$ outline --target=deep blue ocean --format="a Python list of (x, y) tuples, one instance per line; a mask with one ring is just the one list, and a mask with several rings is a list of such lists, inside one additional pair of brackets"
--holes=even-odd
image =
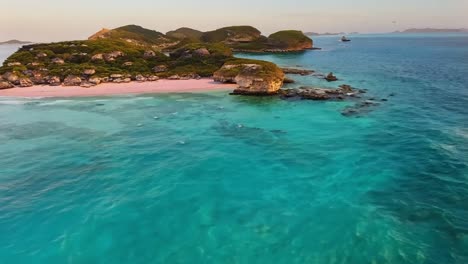
[[(324, 49), (294, 54), (259, 55), (238, 54), (238, 56), (272, 61), (282, 66), (303, 67), (324, 73), (333, 72), (341, 79), (338, 83), (328, 83), (314, 76), (291, 76), (299, 82), (290, 87), (305, 85), (334, 87), (344, 83), (367, 90), (366, 96), (389, 100), (357, 116), (342, 116), (341, 111), (355, 102), (285, 101), (274, 97), (262, 98), (230, 96), (224, 91), (188, 94), (165, 94), (92, 98), (30, 99), (0, 98), (0, 263), (289, 263), (339, 263), (360, 264), (403, 263), (468, 264), (468, 35), (355, 35), (350, 43), (341, 43), (336, 36), (315, 38), (315, 45)], [(16, 48), (3, 46), (0, 50), (1, 61)]]

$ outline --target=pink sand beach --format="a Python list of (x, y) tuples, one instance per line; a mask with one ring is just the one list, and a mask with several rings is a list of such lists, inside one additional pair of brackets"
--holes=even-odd
[(161, 80), (154, 82), (146, 82), (140, 83), (136, 82), (116, 84), (114, 83), (107, 83), (92, 87), (91, 88), (58, 86), (36, 86), (25, 88), (16, 88), (0, 90), (0, 97), (80, 97), (103, 96), (115, 95), (134, 94), (161, 93), (173, 93), (196, 92), (219, 90), (231, 90), (235, 88), (235, 85), (217, 83), (210, 79), (202, 79), (198, 80)]

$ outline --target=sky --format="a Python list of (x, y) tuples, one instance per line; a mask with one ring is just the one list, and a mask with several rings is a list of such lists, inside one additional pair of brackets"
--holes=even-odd
[(226, 26), (237, 25), (253, 25), (267, 35), (276, 31), (286, 29), (296, 29), (308, 32), (350, 32), (373, 33), (388, 32), (418, 27), (453, 28), (468, 28), (468, 0), (341, 0), (237, 0), (233, 1), (207, 0), (76, 0), (24, 0), (20, 1), (0, 0), (0, 41), (15, 39), (45, 42), (52, 41), (84, 39), (102, 28), (113, 28), (130, 24), (135, 24), (162, 32), (166, 32), (184, 26), (206, 31)]

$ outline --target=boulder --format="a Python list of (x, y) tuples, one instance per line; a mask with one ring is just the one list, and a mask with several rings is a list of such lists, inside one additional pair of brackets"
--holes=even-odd
[(6, 81), (0, 81), (0, 89), (5, 89), (14, 88), (14, 85)]
[(122, 65), (127, 67), (129, 66), (132, 66), (133, 64), (133, 62), (126, 62)]
[(64, 80), (63, 85), (66, 86), (80, 86), (82, 81), (80, 77), (69, 75)]
[(131, 78), (124, 78), (123, 81), (124, 83), (128, 83), (131, 82)]
[(27, 64), (30, 66), (32, 66), (36, 67), (42, 65), (38, 62), (32, 62)]
[(125, 77), (121, 74), (112, 74), (111, 73), (110, 78), (115, 79), (119, 79)]
[(345, 85), (340, 85), (339, 87), (342, 92), (345, 93), (354, 93), (354, 92), (353, 88), (349, 85), (343, 84)]
[(92, 56), (91, 59), (91, 60), (95, 61), (99, 60), (103, 60), (104, 59), (104, 55), (102, 54), (96, 54)]
[(61, 82), (60, 78), (56, 76), (53, 76), (48, 79), (48, 84), (52, 86), (58, 86), (62, 83)]
[(200, 48), (193, 51), (193, 56), (199, 57), (203, 57), (210, 56), (211, 54), (208, 49), (204, 48)]
[(24, 77), (26, 78), (20, 78), (19, 83), (20, 83), (20, 87), (30, 87), (34, 85), (34, 84), (31, 80), (31, 79)]
[(92, 75), (96, 73), (96, 70), (94, 69), (85, 69), (83, 72), (84, 75)]
[(19, 84), (19, 76), (17, 74), (10, 72), (8, 72), (3, 75), (3, 79), (4, 79), (9, 82), (13, 84)]
[(180, 77), (181, 81), (182, 80), (198, 79), (196, 80), (201, 79), (201, 76), (197, 75), (199, 74), (193, 73), (188, 73), (190, 74), (185, 74), (181, 76)]
[(179, 80), (182, 78), (178, 75), (173, 75), (171, 76), (170, 76), (166, 79), (171, 80)]
[(45, 78), (44, 77), (41, 73), (37, 72), (35, 72), (31, 78), (32, 82), (35, 84), (45, 84), (46, 82)]
[(339, 79), (335, 76), (334, 76), (332, 72), (328, 74), (325, 78), (325, 80), (329, 81), (330, 82), (336, 81)]
[(42, 52), (39, 53), (35, 56), (38, 58), (44, 58), (49, 56), (46, 54), (47, 53)]
[(54, 63), (60, 65), (64, 64), (65, 62), (63, 59), (59, 58), (54, 58), (51, 60), (53, 64)]
[(140, 74), (135, 76), (135, 80), (138, 82), (144, 82), (148, 79), (147, 78)]
[(292, 79), (287, 77), (285, 77), (283, 83), (286, 84), (291, 84), (296, 82)]
[(116, 59), (125, 55), (123, 52), (119, 51), (113, 51), (113, 52), (105, 54), (104, 55), (104, 59), (107, 61), (114, 61)]
[(157, 76), (151, 75), (153, 76), (149, 76), (147, 79), (147, 81), (150, 81), (151, 82), (159, 80), (159, 77)]
[(94, 86), (94, 84), (90, 82), (82, 82), (80, 85), (80, 87), (86, 88), (90, 88), (90, 87)]
[(10, 67), (16, 66), (20, 66), (23, 65), (19, 62), (10, 62), (12, 63), (8, 63), (7, 66)]
[(156, 53), (155, 52), (151, 50), (148, 50), (144, 52), (144, 58), (151, 58), (156, 56)]
[(168, 69), (169, 68), (165, 65), (160, 65), (153, 67), (153, 72), (158, 73), (166, 72)]
[(87, 81), (90, 83), (94, 85), (97, 85), (101, 83), (101, 78), (97, 77), (92, 77)]

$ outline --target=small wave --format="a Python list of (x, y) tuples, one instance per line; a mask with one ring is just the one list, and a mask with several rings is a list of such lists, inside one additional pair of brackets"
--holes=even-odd
[(41, 106), (55, 105), (68, 104), (74, 102), (71, 100), (55, 100), (51, 101), (45, 101), (40, 103)]
[(454, 130), (454, 134), (458, 136), (468, 140), (468, 129), (464, 128), (457, 128), (455, 129)]
[(23, 105), (31, 102), (32, 101), (20, 100), (0, 100), (0, 104), (7, 105)]

